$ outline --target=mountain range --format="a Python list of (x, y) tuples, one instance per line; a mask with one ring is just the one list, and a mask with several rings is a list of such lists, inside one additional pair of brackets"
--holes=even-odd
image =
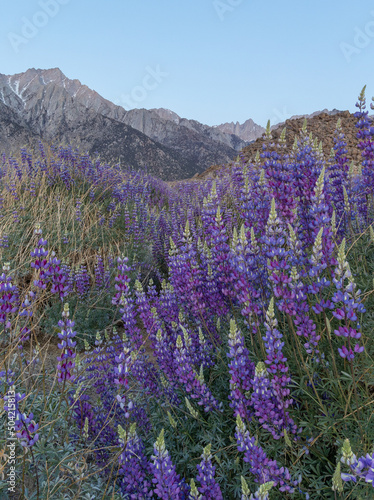
[[(119, 163), (124, 167), (137, 169), (146, 167), (151, 174), (169, 181), (198, 177), (233, 161), (241, 151), (247, 152), (259, 148), (265, 129), (250, 119), (241, 124), (232, 122), (213, 126), (205, 125), (195, 120), (183, 118), (169, 109), (137, 109), (127, 110), (109, 101), (76, 79), (70, 80), (57, 68), (44, 70), (33, 68), (15, 75), (0, 74), (0, 153), (12, 154), (18, 152), (22, 146), (36, 147), (39, 142), (71, 145), (91, 154), (100, 156), (104, 162)], [(309, 115), (295, 116), (285, 123), (289, 125), (304, 117), (313, 118), (323, 115), (334, 116), (339, 110), (322, 110)], [(276, 130), (285, 124), (276, 124), (271, 130)]]
[(127, 110), (110, 102), (78, 81), (67, 78), (59, 68), (45, 70), (30, 69), (23, 73), (12, 75), (0, 75), (0, 151), (8, 154), (17, 151), (21, 146), (28, 145), (34, 146), (38, 141), (71, 144), (92, 154), (97, 152), (105, 161), (118, 163), (131, 168), (141, 168), (146, 166), (150, 172), (164, 179), (171, 180), (187, 178), (205, 170), (212, 164), (224, 164), (233, 159), (248, 142), (234, 134), (224, 132), (218, 127), (211, 127), (194, 120), (184, 119), (167, 109), (139, 109)]

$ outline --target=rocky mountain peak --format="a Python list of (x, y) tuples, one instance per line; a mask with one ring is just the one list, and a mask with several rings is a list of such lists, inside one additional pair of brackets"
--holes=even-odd
[(265, 130), (262, 126), (256, 124), (252, 119), (247, 119), (242, 125), (237, 121), (236, 123), (232, 122), (218, 125), (214, 127), (227, 134), (233, 134), (239, 137), (243, 140), (247, 142), (251, 142), (262, 136)]
[[(31, 69), (15, 75), (0, 75), (0, 102), (10, 109), (18, 118), (33, 135), (45, 141), (61, 141), (86, 148), (87, 152), (98, 151), (102, 157), (110, 161), (121, 158), (122, 164), (127, 162), (136, 169), (145, 164), (156, 174), (173, 178), (186, 178), (204, 170), (212, 164), (223, 164), (233, 159), (247, 143), (233, 133), (226, 133), (216, 128), (204, 125), (195, 120), (188, 120), (165, 108), (127, 110), (112, 103), (76, 79), (68, 79), (59, 68), (45, 69)], [(153, 142), (151, 157), (146, 148), (129, 154), (128, 147), (147, 140)], [(12, 141), (0, 136), (0, 148), (6, 143), (6, 150), (12, 147)], [(161, 157), (166, 164), (161, 166)], [(115, 137), (109, 136), (110, 129)], [(123, 138), (128, 137), (128, 144)], [(122, 136), (121, 142), (116, 143)], [(135, 130), (141, 134), (134, 134)]]

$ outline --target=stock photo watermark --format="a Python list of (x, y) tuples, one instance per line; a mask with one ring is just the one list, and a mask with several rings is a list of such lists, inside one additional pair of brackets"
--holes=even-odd
[(147, 66), (145, 69), (146, 73), (142, 80), (141, 84), (134, 86), (129, 94), (122, 94), (116, 102), (116, 104), (122, 106), (126, 109), (132, 109), (137, 107), (141, 102), (145, 101), (149, 93), (157, 88), (169, 75), (169, 74), (161, 69), (160, 64), (155, 67)]
[(374, 10), (369, 13), (373, 18), (373, 19), (368, 21), (365, 26), (361, 28), (356, 26), (354, 29), (354, 35), (353, 39), (351, 43), (345, 42), (340, 42), (340, 48), (344, 57), (348, 63), (351, 62), (352, 58), (356, 55), (360, 54), (362, 50), (368, 47), (374, 37), (374, 15)]
[(271, 126), (276, 125), (277, 125), (284, 122), (291, 117), (291, 115), (288, 111), (286, 106), (284, 106), (282, 110), (277, 109), (279, 108), (274, 108), (273, 111), (273, 115), (270, 121)]
[(217, 14), (222, 22), (225, 18), (226, 14), (233, 12), (235, 8), (236, 7), (243, 3), (244, 0), (214, 0), (213, 3), (214, 8)]
[(9, 389), (7, 393), (7, 437), (6, 435), (7, 442), (6, 446), (7, 456), (7, 464), (8, 468), (6, 474), (6, 481), (8, 485), (8, 492), (15, 493), (16, 483), (16, 440), (17, 442), (15, 427), (16, 411), (16, 407), (15, 390)]
[(55, 17), (60, 11), (61, 6), (68, 4), (71, 0), (40, 0), (38, 4), (41, 10), (37, 10), (30, 18), (23, 16), (21, 20), (22, 25), (19, 32), (8, 32), (8, 39), (13, 49), (16, 53), (20, 52), (22, 46), (27, 45), (31, 40), (37, 36), (41, 29), (47, 25), (51, 19)]

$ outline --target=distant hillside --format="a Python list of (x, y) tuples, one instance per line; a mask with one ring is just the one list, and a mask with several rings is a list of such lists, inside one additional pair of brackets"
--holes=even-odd
[[(265, 128), (255, 123), (252, 119), (248, 119), (242, 125), (238, 122), (225, 123), (214, 127), (228, 134), (234, 134), (239, 137), (243, 140), (248, 142), (252, 142), (261, 137), (265, 132)], [(340, 113), (340, 111), (335, 109), (330, 111), (326, 109), (315, 112), (311, 114), (299, 115), (290, 116), (289, 120), (294, 120), (300, 118), (312, 118), (320, 114), (327, 113), (325, 114), (334, 115)], [(282, 122), (275, 125), (271, 125), (272, 130), (284, 125), (285, 122)]]
[[(361, 160), (360, 150), (357, 147), (357, 129), (355, 125), (357, 121), (353, 115), (348, 111), (338, 111), (334, 110), (334, 112), (323, 112), (307, 118), (307, 127), (308, 133), (312, 133), (313, 137), (318, 139), (318, 141), (322, 141), (324, 154), (328, 157), (334, 144), (333, 140), (337, 122), (340, 117), (342, 122), (342, 127), (347, 145), (348, 152), (347, 156), (359, 164)], [(286, 128), (286, 142), (288, 150), (290, 151), (294, 142), (295, 136), (298, 136), (302, 128), (304, 117), (286, 120), (286, 122), (278, 126), (271, 131), (274, 141), (278, 140), (284, 127)], [(248, 161), (253, 161), (257, 152), (262, 153), (263, 137), (262, 136), (243, 149), (242, 156)], [(222, 167), (216, 165), (211, 167), (201, 174), (196, 175), (195, 178), (202, 179), (211, 176), (215, 176)], [(230, 168), (232, 161), (225, 166), (225, 168)]]

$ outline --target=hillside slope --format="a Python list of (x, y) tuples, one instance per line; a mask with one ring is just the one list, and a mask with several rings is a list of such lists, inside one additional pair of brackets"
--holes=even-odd
[[(345, 139), (347, 143), (348, 157), (357, 163), (361, 163), (361, 156), (360, 151), (357, 147), (357, 129), (355, 125), (357, 121), (355, 117), (348, 111), (342, 111), (331, 114), (323, 112), (307, 119), (307, 129), (308, 133), (312, 133), (313, 138), (317, 138), (318, 142), (322, 140), (324, 154), (328, 157), (334, 144), (334, 135), (338, 119), (341, 118), (342, 128), (345, 135)], [(286, 128), (286, 146), (288, 151), (291, 151), (295, 137), (299, 135), (303, 125), (304, 117), (286, 120), (286, 122), (271, 131), (274, 142), (278, 140), (284, 127)], [(262, 136), (244, 148), (241, 154), (244, 160), (248, 162), (253, 161), (257, 152), (261, 153), (264, 140)], [(215, 176), (223, 168), (217, 165), (211, 167), (201, 174), (195, 175), (195, 178), (202, 179), (211, 176)], [(229, 169), (234, 162), (230, 162), (224, 168)]]

